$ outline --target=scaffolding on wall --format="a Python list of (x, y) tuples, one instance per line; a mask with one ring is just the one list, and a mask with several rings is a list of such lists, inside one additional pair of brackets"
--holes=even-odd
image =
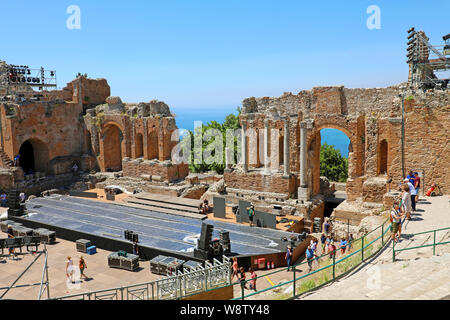
[(0, 70), (0, 86), (3, 86), (6, 95), (11, 94), (18, 94), (29, 93), (36, 89), (41, 92), (56, 89), (57, 85), (56, 71), (52, 70), (47, 70), (42, 67), (38, 69), (33, 69), (26, 65), (14, 65), (4, 64)]
[[(410, 86), (424, 89), (437, 88), (448, 88), (450, 78), (449, 74), (450, 68), (450, 34), (443, 36), (444, 45), (434, 45), (430, 44), (429, 39), (423, 31), (416, 31), (414, 27), (412, 28), (408, 30), (407, 55), (409, 67), (409, 73), (408, 82)], [(439, 78), (438, 74), (444, 75)]]

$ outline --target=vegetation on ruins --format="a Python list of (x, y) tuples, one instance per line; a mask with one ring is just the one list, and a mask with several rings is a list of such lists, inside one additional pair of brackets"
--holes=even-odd
[[(239, 116), (241, 112), (241, 108), (237, 107), (237, 115), (231, 113), (227, 116), (222, 124), (214, 120), (202, 125), (202, 127), (196, 127), (193, 132), (189, 129), (190, 141), (191, 145), (190, 148), (191, 152), (189, 162), (189, 167), (191, 172), (200, 172), (215, 171), (220, 174), (224, 173), (225, 165), (225, 158), (226, 134), (227, 130), (235, 130), (240, 128)], [(217, 130), (222, 133), (223, 147), (222, 160), (211, 163), (207, 163), (204, 158), (197, 154), (211, 149), (211, 155), (215, 157), (214, 151), (211, 147), (215, 141), (214, 139), (204, 139), (201, 137), (205, 137), (205, 132), (212, 129)], [(235, 146), (234, 151), (234, 158), (236, 161), (239, 146), (237, 137), (233, 137)], [(201, 150), (194, 149), (194, 143), (197, 139), (202, 142), (202, 146)], [(189, 143), (189, 139), (182, 139), (182, 145)], [(198, 163), (193, 160), (202, 158), (202, 161)]]
[(342, 156), (339, 150), (335, 149), (333, 145), (329, 145), (325, 143), (321, 146), (320, 157), (320, 174), (327, 177), (331, 181), (342, 182), (346, 182), (348, 177), (348, 158)]

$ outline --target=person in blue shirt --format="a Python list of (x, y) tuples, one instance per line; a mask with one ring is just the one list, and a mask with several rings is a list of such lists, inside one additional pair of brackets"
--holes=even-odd
[(292, 250), (291, 246), (288, 246), (287, 249), (286, 255), (287, 267), (288, 267), (287, 270), (288, 271), (290, 270), (292, 258)]
[(342, 238), (340, 242), (340, 244), (341, 254), (345, 254), (346, 249), (347, 245), (347, 240), (344, 238)]
[(325, 252), (326, 242), (327, 238), (324, 233), (322, 233), (321, 238), (322, 250), (322, 254), (326, 253)]
[(415, 179), (416, 179), (415, 175), (414, 175), (412, 170), (410, 170), (408, 175), (407, 178), (412, 185), (414, 186), (415, 184)]
[(309, 272), (313, 271), (312, 270), (312, 264), (314, 260), (315, 256), (314, 250), (310, 247), (312, 246), (308, 246), (308, 247), (305, 253), (306, 254), (307, 262), (308, 260)]

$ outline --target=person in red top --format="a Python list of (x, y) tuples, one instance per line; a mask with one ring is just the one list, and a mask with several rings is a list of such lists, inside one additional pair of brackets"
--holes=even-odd
[(251, 291), (252, 290), (257, 291), (256, 287), (256, 283), (257, 275), (254, 270), (250, 268), (249, 270), (250, 274), (250, 277), (251, 279), (249, 287)]
[(416, 203), (418, 202), (419, 198), (420, 182), (420, 178), (417, 172), (415, 172), (414, 175), (415, 177), (414, 181), (414, 185), (416, 192)]
[(328, 251), (330, 254), (330, 259), (333, 258), (333, 257), (336, 253), (336, 247), (334, 243), (334, 241), (331, 241), (330, 245), (329, 243)]
[(237, 258), (233, 258), (232, 270), (233, 268), (232, 279), (230, 280), (233, 280), (235, 276), (239, 279), (239, 274), (238, 276), (239, 269), (238, 265)]

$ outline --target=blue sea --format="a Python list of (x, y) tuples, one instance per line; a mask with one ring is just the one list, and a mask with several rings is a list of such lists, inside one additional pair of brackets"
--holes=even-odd
[[(181, 129), (194, 130), (194, 121), (201, 121), (205, 124), (214, 120), (220, 123), (223, 122), (228, 114), (233, 113), (237, 115), (236, 107), (229, 107), (213, 108), (209, 109), (205, 108), (177, 108), (171, 107), (172, 112), (176, 114), (176, 125)], [(322, 144), (326, 142), (327, 144), (332, 145), (341, 152), (342, 156), (348, 157), (348, 147), (350, 142), (348, 137), (340, 130), (330, 128), (330, 129), (321, 129), (321, 140)]]

